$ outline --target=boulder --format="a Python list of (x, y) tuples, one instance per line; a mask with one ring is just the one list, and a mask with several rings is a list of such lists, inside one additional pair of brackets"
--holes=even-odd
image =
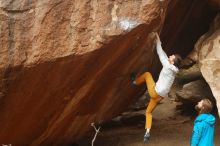
[(141, 73), (152, 66), (154, 39), (153, 31), (160, 31), (165, 17), (168, 1), (161, 2), (157, 0), (113, 1), (81, 0), (45, 0), (41, 1), (33, 0), (5, 0), (0, 2), (0, 39), (1, 43), (0, 60), (0, 77), (1, 81), (0, 86), (0, 144), (10, 144), (18, 146), (30, 145), (35, 146), (43, 145), (47, 146), (52, 145), (69, 145), (81, 137), (91, 129), (91, 123), (101, 123), (108, 120), (126, 110), (129, 106), (138, 96), (142, 89), (132, 86), (129, 77), (132, 72), (137, 71)]
[[(197, 24), (207, 25), (215, 14), (208, 9), (205, 1), (198, 0), (194, 1), (188, 0), (179, 0), (173, 3), (169, 0), (164, 1), (152, 0), (136, 0), (132, 1), (126, 0), (103, 1), (91, 0), (46, 0), (42, 1), (32, 0), (5, 0), (0, 2), (0, 39), (1, 43), (0, 60), (0, 77), (1, 81), (0, 86), (0, 142), (3, 144), (10, 144), (18, 146), (31, 145), (31, 146), (70, 145), (89, 131), (91, 123), (101, 123), (109, 120), (126, 110), (129, 106), (143, 91), (141, 87), (137, 88), (131, 85), (129, 78), (131, 72), (137, 71), (141, 73), (154, 67), (159, 68), (159, 64), (154, 61), (155, 55), (153, 52), (154, 40), (152, 32), (156, 31), (161, 32), (163, 26), (162, 36), (169, 36), (167, 37), (162, 37), (163, 46), (167, 51), (174, 48), (178, 52), (183, 54), (192, 48), (187, 49), (175, 47), (166, 47), (166, 44), (174, 42), (180, 46), (185, 43), (190, 46), (194, 43), (187, 35), (183, 35), (185, 39), (178, 38), (184, 30), (190, 28), (199, 32), (195, 36), (199, 36), (201, 32)], [(169, 14), (176, 14), (171, 16), (179, 19), (167, 19), (165, 26), (164, 24), (166, 13), (169, 7)], [(194, 25), (185, 22), (190, 22), (199, 16)], [(207, 10), (200, 16), (202, 10)], [(168, 42), (163, 38), (169, 38)], [(175, 16), (181, 14), (180, 18)], [(203, 14), (207, 14), (205, 18)], [(170, 25), (170, 22), (175, 25)]]
[(197, 80), (183, 85), (183, 88), (176, 93), (179, 100), (184, 103), (194, 103), (194, 104), (205, 98), (212, 99), (210, 100), (214, 101), (214, 99), (211, 91), (209, 86), (208, 85), (205, 81), (206, 80), (200, 79), (202, 80)]
[(195, 61), (199, 63), (199, 67), (202, 74), (206, 81), (209, 85), (214, 96), (216, 100), (218, 109), (220, 111), (220, 63), (220, 14), (218, 14), (210, 27), (210, 28), (209, 32), (205, 33), (197, 42), (193, 51), (189, 54), (188, 58)]
[[(177, 98), (177, 93), (182, 91), (182, 90), (184, 86), (184, 85), (189, 84), (192, 82), (197, 81), (203, 79), (202, 75), (199, 68), (198, 64), (194, 64), (193, 66), (186, 69), (180, 69), (179, 73), (177, 74), (171, 89), (169, 93), (169, 97), (172, 98), (172, 99), (177, 101), (179, 98), (178, 96)], [(189, 100), (188, 102), (190, 102)]]

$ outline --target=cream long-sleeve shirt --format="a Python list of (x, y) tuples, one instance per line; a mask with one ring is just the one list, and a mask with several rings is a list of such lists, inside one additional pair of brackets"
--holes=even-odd
[(168, 97), (168, 94), (173, 83), (175, 78), (176, 74), (179, 71), (178, 68), (169, 62), (168, 57), (164, 51), (163, 51), (160, 40), (157, 40), (156, 47), (157, 53), (159, 57), (160, 61), (161, 62), (163, 67), (161, 71), (157, 82), (156, 83), (155, 89), (158, 94), (163, 97)]

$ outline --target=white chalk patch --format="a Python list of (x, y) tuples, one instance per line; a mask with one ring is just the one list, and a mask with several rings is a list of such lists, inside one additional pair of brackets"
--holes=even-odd
[(128, 30), (128, 31), (132, 29), (138, 25), (138, 22), (130, 19), (128, 18), (120, 18), (119, 21), (119, 27), (120, 25), (121, 29), (126, 30)]

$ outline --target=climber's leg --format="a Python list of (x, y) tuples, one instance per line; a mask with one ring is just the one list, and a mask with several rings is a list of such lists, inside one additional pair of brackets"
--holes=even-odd
[(154, 92), (155, 88), (155, 81), (154, 81), (152, 76), (150, 72), (146, 72), (144, 73), (137, 78), (134, 82), (134, 84), (139, 85), (144, 82), (146, 82), (147, 87), (149, 94), (151, 97), (155, 96)]
[(155, 99), (151, 98), (146, 110), (146, 120), (145, 129), (151, 129), (152, 125), (152, 113), (162, 98), (159, 96)]

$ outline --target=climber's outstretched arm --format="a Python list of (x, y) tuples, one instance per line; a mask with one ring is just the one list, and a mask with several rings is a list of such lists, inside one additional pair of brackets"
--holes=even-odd
[(159, 57), (160, 61), (161, 62), (163, 66), (165, 66), (169, 64), (168, 57), (162, 48), (160, 39), (158, 33), (156, 33), (156, 45), (157, 53)]

